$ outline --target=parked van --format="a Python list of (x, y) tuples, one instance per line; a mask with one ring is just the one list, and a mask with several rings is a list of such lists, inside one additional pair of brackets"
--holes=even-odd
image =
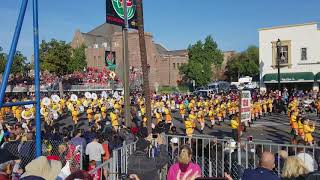
[(213, 91), (217, 93), (224, 92), (228, 92), (230, 89), (230, 83), (225, 81), (218, 81), (208, 84), (208, 89)]

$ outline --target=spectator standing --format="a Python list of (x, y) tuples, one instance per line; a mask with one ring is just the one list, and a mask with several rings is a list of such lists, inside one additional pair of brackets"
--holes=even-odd
[(259, 167), (258, 167), (255, 169), (249, 169), (245, 170), (243, 176), (242, 175), (242, 180), (280, 180), (280, 179), (272, 170), (275, 166), (275, 159), (274, 155), (270, 152), (264, 152), (262, 155), (260, 160), (259, 161)]
[(97, 166), (101, 164), (101, 156), (105, 154), (105, 152), (102, 146), (98, 141), (98, 139), (96, 136), (93, 140), (93, 141), (88, 144), (87, 143), (86, 150), (86, 155), (90, 156), (89, 157), (89, 161), (95, 160), (93, 161), (95, 161)]
[(83, 151), (81, 152), (84, 152), (86, 148), (86, 141), (82, 136), (81, 138), (82, 134), (82, 130), (76, 130), (74, 134), (75, 134), (75, 138), (74, 136), (71, 140), (71, 143), (76, 146), (80, 145), (81, 146)]
[(191, 174), (198, 174), (198, 176), (201, 176), (201, 171), (202, 173), (200, 166), (191, 162), (192, 156), (192, 151), (190, 147), (186, 145), (183, 145), (180, 150), (180, 153), (178, 158), (178, 162), (172, 165), (169, 169), (167, 176), (167, 180), (176, 180), (178, 176), (179, 171), (180, 172), (179, 177), (182, 176), (183, 176), (188, 172), (189, 172), (189, 174), (191, 169)]
[(145, 180), (143, 179), (150, 180), (158, 180), (160, 179), (159, 174), (160, 168), (161, 170), (163, 166), (168, 163), (168, 159), (169, 159), (168, 153), (164, 144), (164, 138), (159, 135), (156, 141), (159, 146), (159, 151), (160, 151), (158, 155), (154, 157), (149, 157), (148, 154), (149, 149), (148, 149), (151, 144), (151, 142), (145, 139), (139, 139), (136, 144), (136, 152), (133, 153), (128, 159), (128, 174), (136, 174), (140, 179)]

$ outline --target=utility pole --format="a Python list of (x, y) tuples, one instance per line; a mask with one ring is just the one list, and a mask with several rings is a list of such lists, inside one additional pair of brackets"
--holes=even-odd
[(146, 113), (147, 122), (148, 134), (151, 134), (152, 129), (151, 128), (151, 120), (152, 122), (151, 115), (151, 100), (149, 82), (149, 78), (148, 76), (149, 72), (147, 60), (146, 48), (144, 32), (143, 12), (142, 5), (142, 0), (137, 0), (137, 5), (136, 10), (137, 8), (138, 26), (139, 42), (140, 48), (140, 52), (143, 77), (143, 90), (145, 99)]
[[(124, 13), (124, 17), (125, 25), (123, 28), (123, 65), (124, 75), (124, 90), (125, 116), (125, 124), (128, 128), (129, 125), (130, 119), (130, 101), (129, 82), (129, 69), (128, 50), (128, 26), (127, 7), (127, 1), (123, 1)], [(112, 52), (111, 53), (112, 55)]]

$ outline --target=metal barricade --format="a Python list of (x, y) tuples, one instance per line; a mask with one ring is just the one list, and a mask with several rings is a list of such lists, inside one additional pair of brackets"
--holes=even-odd
[[(280, 176), (284, 161), (283, 157), (279, 155), (285, 152), (290, 156), (299, 155), (300, 158), (306, 158), (309, 154), (315, 161), (315, 170), (318, 170), (317, 163), (320, 159), (320, 148), (315, 146), (302, 146), (286, 144), (276, 144), (263, 141), (259, 142), (251, 142), (245, 141), (241, 142), (240, 146), (234, 141), (231, 139), (220, 139), (209, 136), (195, 136), (190, 139), (186, 136), (166, 135), (167, 148), (170, 158), (169, 164), (161, 170), (161, 179), (166, 179), (167, 170), (169, 169), (172, 164), (176, 162), (176, 159), (179, 155), (179, 150), (183, 144), (190, 146), (193, 152), (192, 157), (192, 161), (201, 167), (203, 177), (223, 177), (225, 172), (229, 173), (234, 179), (240, 179), (245, 169), (252, 168), (250, 169), (257, 168), (262, 152), (268, 151), (275, 154), (275, 165), (274, 172)], [(121, 179), (121, 176), (128, 173), (127, 169), (128, 161), (128, 157), (135, 151), (135, 143), (123, 146), (122, 148), (117, 149), (112, 152), (112, 157), (90, 173), (96, 172), (98, 168), (107, 175), (106, 179), (115, 180)], [(176, 146), (170, 143), (170, 141), (173, 137), (178, 138), (178, 143)]]
[[(46, 140), (42, 141), (42, 155), (45, 156), (54, 156), (59, 157), (60, 160), (64, 163), (69, 160), (70, 167), (74, 170), (78, 170), (82, 169), (83, 163), (83, 150), (82, 146), (78, 146), (78, 147), (69, 142), (67, 143), (62, 142), (64, 141), (62, 141)], [(17, 156), (21, 159), (20, 167), (24, 168), (24, 167), (34, 159), (36, 158), (35, 147), (35, 141), (27, 141), (23, 142), (19, 141), (12, 141), (2, 144), (2, 148), (6, 149), (13, 154)], [(59, 151), (59, 146), (63, 146), (61, 145), (66, 146), (67, 151), (63, 152), (63, 153)]]
[(203, 136), (195, 136), (190, 139), (184, 136), (168, 135), (166, 137), (168, 143), (173, 138), (178, 138), (178, 145), (176, 146), (168, 144), (168, 151), (171, 158), (169, 165), (175, 162), (175, 157), (179, 156), (179, 150), (182, 145), (186, 144), (190, 146), (193, 152), (192, 157), (193, 162), (198, 164), (201, 168), (203, 177), (223, 177), (225, 172), (229, 173), (235, 179), (240, 179), (244, 170), (250, 168), (252, 169), (258, 167), (259, 158), (263, 152), (268, 151), (275, 154), (275, 165), (274, 172), (280, 176), (285, 159), (280, 155), (286, 153), (290, 156), (298, 155), (302, 159), (306, 158), (310, 155), (314, 160), (314, 165), (316, 171), (319, 158), (316, 157), (320, 155), (320, 148), (315, 146), (305, 146), (285, 144), (276, 144), (263, 141), (261, 142), (252, 142), (244, 141), (240, 143), (240, 146), (231, 139), (218, 139), (213, 137)]
[(128, 175), (127, 173), (128, 157), (132, 154), (133, 154), (136, 148), (135, 143), (131, 143), (133, 144), (124, 145), (123, 147), (116, 149), (112, 151), (112, 155), (110, 159), (104, 162), (100, 165), (98, 166), (94, 169), (89, 172), (89, 174), (93, 174), (100, 170), (101, 174), (101, 180), (103, 176), (107, 178), (104, 179), (113, 180), (117, 180)]

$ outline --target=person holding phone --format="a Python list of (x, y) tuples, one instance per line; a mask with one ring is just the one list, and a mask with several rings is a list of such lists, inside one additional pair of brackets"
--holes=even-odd
[(167, 180), (176, 180), (178, 177), (178, 175), (182, 177), (187, 173), (187, 172), (197, 176), (198, 177), (200, 177), (202, 172), (200, 167), (198, 164), (192, 163), (192, 151), (190, 147), (186, 145), (183, 145), (180, 150), (180, 152), (178, 158), (178, 162), (172, 165), (169, 169), (167, 176)]

